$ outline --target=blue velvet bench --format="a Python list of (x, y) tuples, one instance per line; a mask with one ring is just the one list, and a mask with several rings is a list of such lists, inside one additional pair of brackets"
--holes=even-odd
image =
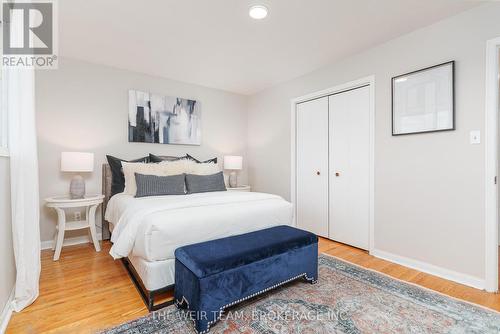
[(177, 307), (188, 309), (195, 324), (195, 328), (198, 333), (207, 333), (211, 327), (220, 317), (226, 308), (291, 281), (302, 277), (314, 284), (318, 277), (318, 238), (314, 234), (288, 226), (278, 226), (258, 231), (181, 247), (175, 251), (175, 298)]

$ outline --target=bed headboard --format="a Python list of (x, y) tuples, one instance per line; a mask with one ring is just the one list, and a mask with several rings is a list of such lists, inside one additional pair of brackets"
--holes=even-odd
[(102, 164), (102, 193), (104, 197), (101, 210), (102, 214), (102, 239), (107, 241), (110, 237), (109, 224), (104, 217), (108, 202), (111, 196), (111, 191), (112, 177), (111, 170), (109, 164)]

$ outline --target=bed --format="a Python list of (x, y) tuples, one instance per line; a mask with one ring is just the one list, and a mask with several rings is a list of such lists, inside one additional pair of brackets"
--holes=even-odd
[(103, 235), (107, 235), (106, 230), (108, 226), (113, 244), (110, 253), (113, 258), (122, 260), (148, 307), (153, 310), (165, 305), (154, 305), (154, 296), (173, 288), (174, 280), (175, 249), (181, 246), (259, 230), (280, 225), (291, 225), (293, 221), (292, 204), (275, 195), (260, 193), (222, 191), (218, 192), (138, 198), (122, 193), (110, 197), (110, 179), (109, 167), (103, 165), (103, 190), (105, 197), (103, 208)]

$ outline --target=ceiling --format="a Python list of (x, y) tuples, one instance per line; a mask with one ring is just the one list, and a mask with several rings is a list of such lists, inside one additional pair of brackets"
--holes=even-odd
[[(345, 57), (478, 5), (480, 1), (446, 0), (195, 0), (65, 0), (59, 2), (59, 52), (61, 56), (79, 59), (91, 62), (249, 95), (274, 85), (302, 75)], [(257, 3), (266, 5), (270, 12), (266, 19), (258, 21), (249, 18), (248, 11), (250, 6)]]

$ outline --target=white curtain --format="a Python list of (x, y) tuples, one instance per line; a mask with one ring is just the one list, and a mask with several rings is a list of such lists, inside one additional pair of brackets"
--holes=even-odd
[(3, 70), (4, 77), (2, 81), (4, 98), (4, 106), (8, 112), (10, 165), (11, 179), (11, 198), (13, 243), (17, 275), (16, 276), (15, 295), (13, 303), (14, 310), (18, 312), (33, 302), (39, 295), (40, 261), (39, 194), (37, 144), (35, 117), (35, 94), (34, 69), (14, 69)]

